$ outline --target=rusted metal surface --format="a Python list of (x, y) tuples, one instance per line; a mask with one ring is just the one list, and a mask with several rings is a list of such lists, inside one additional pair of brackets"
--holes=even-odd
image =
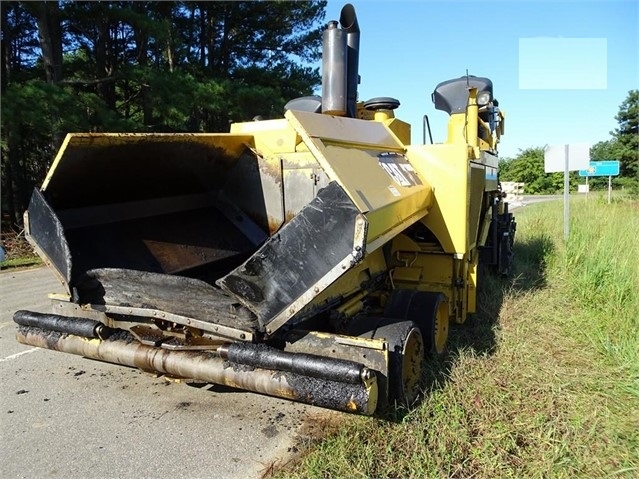
[[(233, 327), (227, 326), (219, 322), (224, 320), (223, 315), (218, 314), (224, 309), (216, 309), (206, 320), (202, 320), (150, 308), (137, 308), (125, 306), (90, 304), (79, 305), (70, 301), (69, 298), (52, 298), (52, 312), (57, 315), (94, 320), (114, 329), (130, 330), (137, 325), (141, 324), (145, 326), (153, 324), (157, 326), (170, 323), (174, 329), (190, 330), (196, 328), (197, 334), (211, 341), (226, 340), (238, 340), (252, 342), (254, 337), (250, 324), (247, 329), (241, 329), (243, 324), (232, 321)], [(162, 347), (167, 347), (164, 341)]]
[(315, 170), (312, 168), (298, 168), (294, 169), (286, 169), (283, 171), (284, 185), (284, 194), (285, 214), (287, 222), (291, 221), (316, 195), (315, 186)]
[(107, 340), (89, 339), (31, 327), (19, 326), (16, 339), (24, 344), (78, 355), (93, 359), (114, 363), (169, 375), (175, 377), (219, 384), (342, 411), (369, 415), (373, 413), (377, 405), (377, 389), (375, 381), (370, 379), (359, 384), (345, 383), (302, 376), (294, 373), (263, 369), (233, 363), (219, 357), (216, 353), (203, 351), (173, 351), (140, 344), (127, 333), (115, 334)]
[(239, 263), (249, 254), (255, 250), (255, 245), (213, 206), (185, 211), (100, 224), (66, 230), (65, 234), (73, 257), (73, 276), (79, 281), (85, 271), (97, 268), (122, 268), (173, 274), (190, 270), (197, 267), (206, 266), (213, 270), (227, 262)]
[[(198, 279), (122, 269), (98, 269), (87, 272), (88, 281), (79, 288), (79, 301), (84, 304), (90, 304), (97, 308), (100, 304), (115, 313), (137, 315), (167, 319), (172, 314), (208, 323), (217, 324), (246, 332), (256, 331), (258, 325), (252, 313), (238, 303), (236, 299), (226, 294), (218, 288)], [(187, 325), (195, 325), (187, 322)]]
[(376, 339), (342, 335), (313, 331), (294, 330), (286, 334), (284, 350), (293, 353), (308, 353), (329, 358), (334, 358), (364, 364), (368, 370), (375, 371), (380, 398), (387, 397), (388, 357), (388, 345), (384, 338)]
[(279, 229), (284, 220), (283, 201), (282, 174), (281, 161), (277, 157), (261, 155), (254, 151), (247, 150), (237, 161), (233, 169), (229, 171), (224, 180), (224, 185), (221, 190), (221, 195), (227, 203), (231, 203), (246, 213), (248, 217), (264, 231), (270, 235)]
[(234, 296), (257, 316), (261, 326), (269, 335), (284, 324), (336, 279), (360, 261), (364, 254), (365, 236), (357, 224), (365, 221), (351, 200), (337, 183), (332, 182), (290, 222), (286, 225), (242, 265), (217, 282), (220, 286)]
[(221, 345), (225, 343), (223, 339), (212, 339), (205, 337), (170, 331), (168, 332), (149, 325), (135, 325), (128, 330), (135, 336), (135, 338), (143, 344), (149, 346), (159, 347), (172, 350), (203, 350), (214, 351)]
[(264, 157), (255, 153), (252, 135), (207, 134), (203, 135), (137, 135), (121, 134), (87, 135), (78, 134), (67, 137), (41, 189), (37, 191), (30, 209), (29, 227), (35, 243), (39, 244), (71, 289), (88, 270), (99, 268), (119, 268), (173, 274), (191, 271), (206, 266), (212, 282), (227, 273), (247, 258), (284, 220), (281, 163), (278, 158)]
[[(196, 328), (204, 336), (214, 339), (224, 338), (234, 340), (253, 341), (254, 333), (247, 329), (239, 329), (242, 324), (236, 324), (235, 327), (229, 327), (214, 321), (204, 321), (170, 313), (160, 310), (141, 308), (133, 308), (124, 306), (102, 305), (87, 305), (95, 311), (107, 313), (104, 323), (110, 326), (112, 325), (116, 328), (128, 330), (137, 321), (141, 319), (153, 320), (161, 325), (168, 322), (173, 323), (175, 327), (180, 326), (188, 328)], [(213, 311), (210, 319), (221, 320), (217, 311)], [(110, 316), (117, 315), (121, 318), (126, 318), (126, 320), (113, 321)]]
[(56, 210), (106, 204), (116, 202), (141, 200), (216, 190), (222, 187), (226, 174), (233, 168), (244, 150), (252, 143), (252, 136), (244, 135), (204, 134), (75, 134), (68, 135), (42, 187), (48, 200)]

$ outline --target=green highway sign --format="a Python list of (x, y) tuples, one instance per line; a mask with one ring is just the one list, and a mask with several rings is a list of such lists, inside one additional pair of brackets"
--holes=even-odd
[(579, 176), (582, 177), (609, 176), (615, 176), (619, 175), (619, 161), (613, 160), (607, 160), (603, 161), (590, 161), (589, 167), (584, 170), (579, 170)]

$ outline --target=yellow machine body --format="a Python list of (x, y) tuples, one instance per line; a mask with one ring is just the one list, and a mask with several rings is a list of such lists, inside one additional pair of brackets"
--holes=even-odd
[[(477, 270), (483, 248), (494, 239), (495, 207), (501, 198), (497, 178), (496, 146), (503, 129), (503, 113), (478, 105), (478, 94), (492, 89), (468, 85), (460, 112), (451, 111), (447, 142), (440, 144), (410, 144), (410, 125), (394, 117), (395, 99), (352, 105), (353, 117), (329, 115), (290, 107), (281, 119), (232, 124), (230, 133), (124, 134), (108, 133), (68, 134), (41, 188), (35, 191), (25, 219), (29, 239), (66, 286), (68, 294), (53, 298), (55, 316), (16, 312), (20, 341), (184, 378), (211, 381), (346, 411), (370, 414), (389, 400), (414, 401), (425, 351), (441, 352), (446, 342), (448, 321), (462, 322), (476, 310)], [(345, 31), (352, 32), (347, 5)], [(254, 368), (227, 369), (234, 363)]]

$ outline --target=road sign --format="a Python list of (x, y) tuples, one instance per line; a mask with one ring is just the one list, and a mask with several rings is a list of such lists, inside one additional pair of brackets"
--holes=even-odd
[(604, 161), (590, 161), (590, 164), (588, 168), (583, 170), (579, 170), (579, 176), (582, 177), (609, 176), (615, 176), (619, 175), (619, 161), (608, 160)]
[(587, 168), (590, 160), (590, 144), (570, 144), (568, 145), (555, 145), (547, 146), (544, 151), (544, 169), (545, 173), (572, 171)]
[(567, 242), (569, 235), (569, 172), (588, 167), (590, 160), (590, 145), (586, 144), (567, 144), (563, 145), (557, 145), (547, 146), (544, 151), (544, 169), (546, 173), (559, 172), (564, 171), (564, 238)]

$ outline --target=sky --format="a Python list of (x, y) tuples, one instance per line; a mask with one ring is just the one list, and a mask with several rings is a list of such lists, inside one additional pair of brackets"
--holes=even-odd
[[(610, 132), (617, 127), (616, 114), (631, 89), (639, 89), (639, 0), (589, 0), (553, 1), (487, 0), (483, 1), (439, 0), (350, 0), (355, 8), (361, 32), (359, 67), (359, 100), (388, 95), (397, 98), (402, 105), (395, 111), (396, 116), (412, 125), (412, 143), (422, 143), (422, 115), (428, 114), (435, 143), (445, 141), (448, 114), (434, 109), (430, 96), (437, 83), (468, 74), (491, 78), (494, 88), (494, 95), (506, 116), (505, 133), (499, 146), (500, 158), (513, 157), (526, 148), (570, 143), (591, 144), (610, 139)], [(342, 6), (349, 2), (328, 0), (325, 21), (338, 20)]]

